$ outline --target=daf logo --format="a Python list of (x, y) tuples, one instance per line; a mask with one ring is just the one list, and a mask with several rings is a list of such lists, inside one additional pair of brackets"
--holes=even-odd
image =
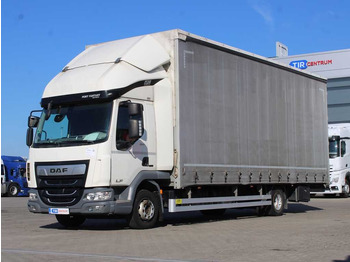
[(66, 168), (51, 168), (50, 171), (50, 173), (57, 173), (58, 174), (65, 173), (69, 170)]
[(70, 165), (58, 165), (42, 166), (38, 166), (37, 168), (37, 172), (39, 176), (47, 176), (51, 175), (58, 176), (79, 175), (81, 175), (85, 174), (86, 170), (86, 164), (72, 164)]

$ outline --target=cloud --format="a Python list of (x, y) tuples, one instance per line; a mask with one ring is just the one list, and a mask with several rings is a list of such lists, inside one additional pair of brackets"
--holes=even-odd
[(271, 7), (267, 4), (263, 2), (259, 1), (261, 2), (257, 2), (251, 3), (252, 8), (263, 18), (266, 24), (272, 28), (274, 27), (274, 19), (272, 13)]

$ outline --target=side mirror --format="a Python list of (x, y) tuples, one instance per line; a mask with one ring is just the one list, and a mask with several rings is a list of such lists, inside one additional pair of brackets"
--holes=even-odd
[(33, 142), (33, 128), (31, 127), (30, 126), (27, 130), (26, 140), (26, 144), (29, 148), (32, 144)]
[(28, 117), (28, 127), (31, 128), (36, 128), (38, 125), (40, 118), (36, 116), (32, 116), (32, 115)]
[(143, 106), (140, 104), (132, 103), (128, 103), (128, 112), (130, 116), (137, 116), (142, 115), (143, 111)]
[(343, 157), (346, 153), (346, 142), (345, 141), (341, 141), (341, 157)]
[(129, 138), (134, 139), (138, 139), (142, 136), (144, 132), (143, 117), (143, 108), (142, 104), (133, 103), (129, 102), (131, 103), (128, 103), (128, 112), (130, 117), (129, 122)]
[(330, 141), (335, 141), (340, 140), (340, 136), (332, 136), (330, 139)]
[(141, 120), (134, 119), (130, 119), (129, 122), (129, 138), (132, 139), (138, 139), (142, 136), (144, 132), (143, 121)]

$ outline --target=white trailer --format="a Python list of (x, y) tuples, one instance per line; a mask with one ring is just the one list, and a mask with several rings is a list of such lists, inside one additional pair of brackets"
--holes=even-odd
[[(322, 78), (238, 49), (179, 30), (172, 30), (164, 32), (124, 39), (90, 46), (75, 58), (46, 86), (41, 102), (42, 112), (40, 118), (31, 113), (28, 121), (27, 144), (30, 148), (27, 170), (28, 183), (31, 188), (28, 208), (30, 212), (55, 214), (58, 221), (65, 226), (79, 226), (86, 218), (101, 216), (107, 217), (126, 216), (132, 228), (152, 228), (162, 217), (164, 211), (177, 212), (199, 210), (205, 213), (221, 213), (227, 208), (257, 207), (260, 214), (281, 215), (288, 201), (309, 201), (310, 185), (324, 186), (328, 182), (327, 107), (326, 80)], [(33, 127), (37, 128), (33, 142)]]

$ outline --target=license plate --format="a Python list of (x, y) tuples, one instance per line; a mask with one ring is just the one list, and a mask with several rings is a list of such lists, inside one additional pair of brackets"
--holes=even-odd
[(49, 214), (60, 215), (69, 215), (69, 209), (67, 208), (49, 208)]

